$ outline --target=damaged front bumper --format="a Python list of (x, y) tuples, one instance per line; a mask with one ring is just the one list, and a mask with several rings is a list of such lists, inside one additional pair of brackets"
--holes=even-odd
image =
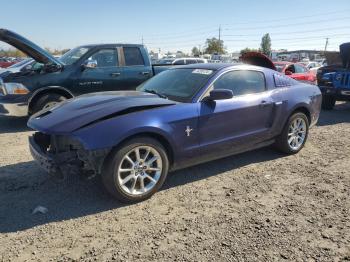
[(81, 143), (75, 139), (67, 136), (51, 135), (44, 134), (40, 132), (36, 132), (33, 136), (29, 137), (29, 146), (31, 154), (40, 166), (49, 173), (54, 174), (60, 174), (63, 176), (80, 174), (90, 177), (101, 173), (104, 160), (109, 152), (107, 149), (91, 151), (89, 150), (85, 150)]

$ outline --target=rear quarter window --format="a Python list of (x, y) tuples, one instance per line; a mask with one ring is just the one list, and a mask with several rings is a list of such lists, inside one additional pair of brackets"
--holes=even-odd
[(124, 51), (125, 65), (128, 66), (144, 65), (144, 60), (140, 50), (138, 47), (124, 47), (123, 50)]
[(276, 88), (277, 87), (286, 87), (294, 85), (297, 82), (291, 78), (288, 77), (284, 75), (275, 73), (273, 76)]

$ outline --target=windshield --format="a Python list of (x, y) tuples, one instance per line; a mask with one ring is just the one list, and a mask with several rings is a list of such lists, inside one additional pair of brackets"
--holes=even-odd
[(78, 48), (71, 49), (71, 50), (67, 52), (59, 58), (59, 62), (60, 61), (66, 65), (70, 65), (77, 61), (78, 60), (85, 54), (89, 51), (89, 48), (85, 47), (76, 47)]
[(191, 102), (193, 98), (202, 87), (206, 84), (209, 79), (213, 74), (214, 70), (198, 69), (189, 69), (173, 69), (165, 71), (155, 76), (146, 82), (145, 82), (138, 87), (137, 90), (141, 91), (158, 93), (159, 94), (167, 97), (172, 100), (179, 102)]

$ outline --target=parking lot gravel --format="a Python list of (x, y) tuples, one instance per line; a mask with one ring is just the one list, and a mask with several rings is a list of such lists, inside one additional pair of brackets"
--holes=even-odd
[[(0, 118), (0, 261), (195, 261), (350, 261), (350, 104), (338, 104), (334, 111), (322, 111), (318, 125), (312, 129), (306, 147), (297, 155), (287, 156), (268, 148), (245, 153), (193, 167), (170, 174), (163, 189), (147, 201), (132, 205), (123, 205), (112, 199), (104, 191), (98, 179), (86, 180), (58, 181), (51, 178), (36, 165), (29, 153), (27, 140), (31, 132), (26, 126), (26, 119)], [(46, 212), (32, 212), (39, 206), (44, 207)]]

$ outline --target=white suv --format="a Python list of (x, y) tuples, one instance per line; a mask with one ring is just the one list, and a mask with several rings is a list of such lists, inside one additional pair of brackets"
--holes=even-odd
[(194, 64), (199, 63), (207, 63), (209, 62), (205, 59), (199, 58), (166, 58), (158, 61), (158, 64), (178, 65)]

